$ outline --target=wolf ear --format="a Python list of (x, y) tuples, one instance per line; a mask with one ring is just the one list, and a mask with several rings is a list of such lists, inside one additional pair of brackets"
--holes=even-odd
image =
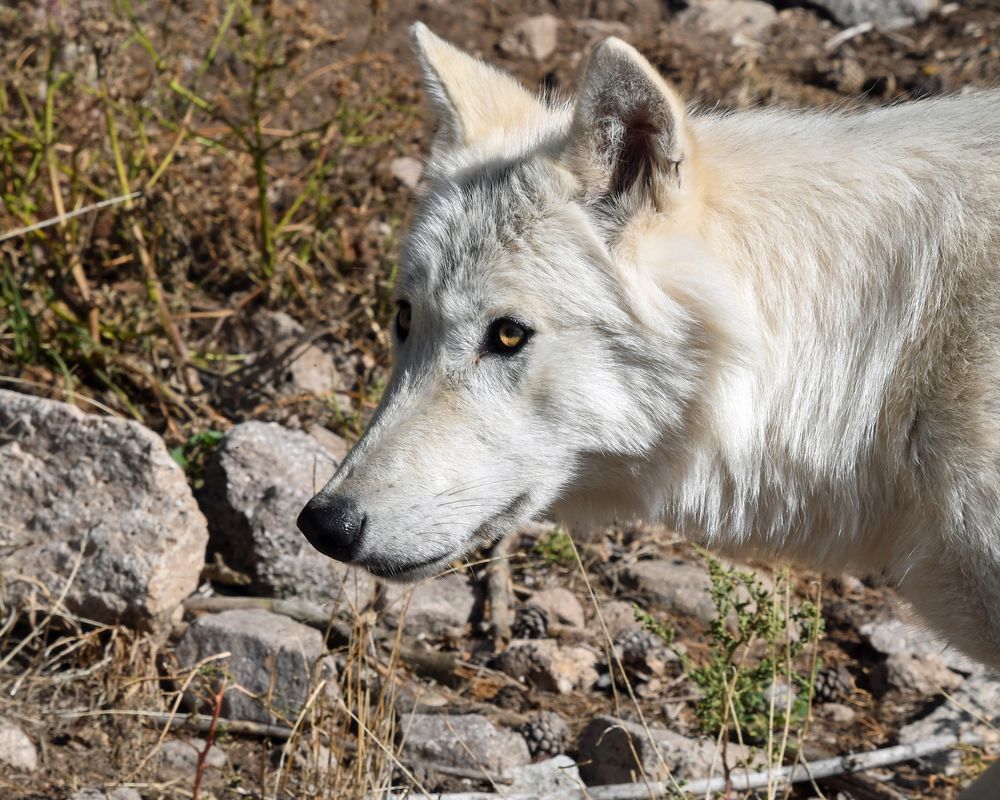
[(479, 60), (441, 39), (418, 21), (410, 29), (414, 50), (421, 65), (427, 89), (438, 117), (438, 128), (433, 149), (472, 145), (496, 133), (526, 128), (544, 121), (550, 114), (548, 108), (534, 95), (508, 74)]
[(582, 182), (586, 200), (646, 200), (661, 208), (670, 192), (680, 187), (683, 163), (690, 150), (691, 141), (684, 104), (645, 58), (629, 45), (615, 37), (600, 43), (592, 53), (585, 71), (564, 156), (566, 165)]

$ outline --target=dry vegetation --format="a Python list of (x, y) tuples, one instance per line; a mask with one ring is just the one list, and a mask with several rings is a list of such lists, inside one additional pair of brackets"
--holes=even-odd
[[(744, 47), (670, 22), (675, 3), (555, 3), (564, 21), (557, 51), (542, 64), (505, 56), (497, 47), (501, 32), (520, 15), (554, 10), (542, 2), (446, 4), (223, 0), (159, 3), (137, 0), (15, 1), (0, 10), (0, 385), (140, 420), (197, 461), (205, 434), (247, 419), (273, 419), (298, 428), (315, 419), (353, 440), (376, 401), (386, 367), (388, 306), (397, 242), (411, 197), (388, 168), (393, 156), (418, 155), (428, 139), (426, 118), (404, 26), (420, 17), (448, 37), (501, 62), (532, 83), (568, 91), (586, 46), (600, 34), (574, 21), (595, 18), (620, 25), (688, 95), (728, 106), (882, 101), (985, 84), (1000, 75), (1000, 13), (988, 2), (968, 2), (948, 16), (894, 33), (873, 33), (830, 52), (823, 46), (838, 29), (809, 10), (795, 9), (761, 43)], [(41, 587), (48, 600), (31, 612), (0, 607), (0, 714), (47, 727), (46, 771), (26, 779), (0, 774), (0, 795), (13, 798), (61, 798), (102, 782), (139, 787), (144, 797), (356, 797), (393, 785), (410, 787), (415, 796), (469, 776), (433, 774), (399, 761), (396, 707), (400, 686), (418, 679), (457, 709), (553, 707), (580, 722), (608, 707), (658, 715), (663, 703), (624, 681), (611, 680), (610, 695), (524, 699), (522, 690), (464, 643), (429, 654), (376, 627), (374, 614), (359, 607), (351, 620), (305, 619), (322, 628), (347, 669), (332, 694), (317, 675), (307, 709), (269, 729), (215, 725), (210, 713), (225, 673), (209, 665), (178, 673), (167, 642), (123, 628), (98, 625), (65, 613), (58, 600), (62, 587)], [(815, 733), (807, 709), (755, 708), (752, 737), (733, 702), (737, 679), (764, 653), (771, 676), (813, 673), (816, 663), (862, 663), (871, 656), (856, 639), (843, 599), (869, 611), (888, 603), (878, 591), (799, 575), (781, 592), (759, 598), (770, 610), (745, 642), (719, 641), (709, 630), (677, 629), (692, 668), (704, 668), (723, 651), (738, 668), (705, 675), (702, 692), (720, 691), (713, 722), (721, 742), (748, 736), (775, 765), (804, 752)], [(598, 604), (619, 590), (614, 560), (676, 547), (641, 530), (624, 530), (574, 550), (558, 540), (525, 541), (512, 562), (515, 586), (555, 579)], [(341, 378), (340, 399), (277, 395), (266, 390), (289, 354), (272, 354), (268, 311), (284, 311), (306, 326), (300, 341), (319, 344), (336, 359)], [(205, 771), (200, 758), (190, 774), (164, 781), (156, 769), (157, 749), (181, 720), (180, 699), (187, 688), (203, 696), (209, 716), (182, 724), (226, 746), (232, 764), (208, 786), (191, 783)], [(818, 733), (840, 751), (890, 744), (901, 707), (883, 704), (862, 684), (850, 700), (860, 714), (854, 730)], [(805, 597), (817, 600), (824, 586), (829, 636), (809, 626), (801, 646), (790, 647), (783, 622)], [(963, 777), (935, 778), (907, 770), (906, 796), (949, 797)], [(892, 798), (905, 795), (872, 783), (841, 787), (853, 797)], [(969, 750), (966, 776), (982, 769), (982, 756)]]

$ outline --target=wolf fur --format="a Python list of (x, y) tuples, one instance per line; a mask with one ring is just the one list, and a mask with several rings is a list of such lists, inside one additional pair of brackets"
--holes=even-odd
[[(882, 573), (948, 639), (984, 662), (1000, 666), (1000, 91), (982, 92), (861, 111), (692, 112), (638, 52), (618, 39), (606, 39), (591, 55), (575, 103), (544, 102), (506, 74), (454, 48), (417, 24), (412, 37), (440, 123), (426, 169), (428, 188), (406, 242), (396, 294), (412, 308), (412, 332), (397, 345), (394, 373), (370, 428), (311, 506), (348, 496), (364, 511), (363, 534), (350, 559), (377, 574), (408, 580), (426, 576), (543, 511), (574, 527), (640, 518), (665, 522), (686, 537), (736, 557), (779, 558), (827, 572)], [(535, 332), (514, 356), (486, 352), (482, 341), (493, 320), (511, 317)]]

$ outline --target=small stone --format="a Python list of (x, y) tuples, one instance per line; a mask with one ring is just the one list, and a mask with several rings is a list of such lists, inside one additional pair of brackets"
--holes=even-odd
[[(169, 630), (171, 612), (197, 587), (208, 537), (206, 524), (184, 474), (158, 435), (134, 421), (88, 414), (66, 403), (0, 390), (0, 513), (4, 551), (0, 564), (0, 585), (9, 605), (51, 604), (65, 587), (65, 606), (72, 612), (99, 622), (129, 625), (149, 630)], [(38, 587), (46, 587), (49, 596), (43, 599)]]
[[(644, 682), (654, 677), (662, 677), (666, 672), (667, 666), (678, 661), (676, 654), (670, 651), (660, 637), (649, 631), (640, 629), (627, 632), (614, 641), (615, 650), (629, 676)], [(617, 676), (618, 669), (614, 666), (611, 671)]]
[(654, 605), (665, 611), (687, 615), (707, 624), (716, 617), (716, 610), (711, 594), (711, 583), (706, 566), (695, 560), (678, 556), (669, 559), (640, 561), (627, 567), (622, 576), (622, 582), (629, 588), (637, 591), (649, 598)]
[(453, 572), (412, 585), (390, 584), (386, 585), (384, 616), (386, 623), (393, 627), (397, 626), (402, 618), (404, 632), (415, 637), (432, 636), (462, 635), (475, 607), (476, 599), (475, 589), (467, 578)]
[(13, 769), (28, 772), (34, 772), (38, 766), (38, 754), (35, 745), (25, 732), (13, 722), (0, 718), (0, 764), (4, 764)]
[(554, 639), (536, 639), (532, 640), (513, 640), (498, 660), (499, 668), (512, 677), (544, 691), (567, 694), (577, 689), (588, 689), (598, 680), (597, 656), (586, 648), (577, 646), (561, 647)]
[(943, 641), (923, 627), (911, 624), (898, 619), (884, 617), (860, 626), (859, 632), (875, 650), (887, 656), (903, 654), (921, 657), (934, 657), (949, 668), (959, 672), (968, 673), (975, 671), (979, 667), (966, 656)]
[(543, 61), (555, 51), (557, 43), (559, 20), (550, 14), (544, 14), (524, 19), (501, 37), (500, 48), (505, 54), (523, 57), (530, 57), (537, 61)]
[[(324, 657), (325, 645), (320, 631), (262, 609), (238, 609), (202, 616), (191, 624), (176, 647), (177, 658), (183, 668), (190, 668), (207, 657), (226, 652), (231, 654), (228, 658), (212, 662), (206, 675), (208, 685), (199, 686), (197, 677), (192, 689), (201, 690), (198, 700), (204, 702), (203, 694), (217, 690), (220, 672), (227, 675), (227, 687), (222, 706), (222, 717), (274, 723), (279, 720), (278, 711), (286, 723), (293, 720), (308, 698), (316, 670), (329, 679), (334, 678), (336, 673), (332, 658)], [(265, 704), (270, 693), (270, 708)]]
[(585, 626), (585, 616), (583, 608), (576, 596), (570, 590), (560, 587), (535, 592), (531, 595), (530, 602), (544, 610), (547, 614), (550, 621), (554, 621), (561, 625), (566, 625), (581, 628)]
[(423, 173), (423, 166), (421, 162), (415, 158), (409, 157), (398, 157), (391, 160), (389, 167), (391, 174), (404, 185), (410, 189), (415, 189), (418, 185)]
[(277, 424), (251, 421), (233, 427), (209, 458), (205, 471), (205, 486), (199, 498), (209, 520), (212, 548), (220, 552), (228, 566), (251, 577), (251, 593), (281, 597), (299, 597), (322, 604), (333, 603), (344, 607), (364, 605), (371, 593), (372, 579), (367, 573), (332, 560), (314, 549), (294, 524), (302, 508), (333, 474), (338, 462), (313, 436), (301, 431), (292, 431)]
[[(192, 779), (197, 771), (199, 755), (206, 748), (206, 741), (199, 738), (192, 739), (172, 739), (164, 742), (160, 747), (158, 753), (157, 774), (161, 780)], [(207, 769), (221, 770), (227, 765), (228, 759), (224, 751), (217, 745), (213, 744), (206, 755), (205, 764)]]
[(839, 703), (825, 703), (818, 706), (822, 713), (826, 715), (832, 722), (839, 724), (849, 724), (855, 721), (857, 713), (854, 709), (849, 706)]
[(870, 22), (884, 28), (902, 27), (927, 18), (940, 4), (940, 0), (813, 0), (813, 5), (827, 11), (841, 26), (848, 27)]
[(624, 633), (643, 630), (643, 626), (636, 618), (633, 604), (619, 600), (611, 600), (600, 603), (601, 613), (610, 637), (614, 640)]
[(319, 397), (326, 397), (337, 391), (341, 383), (336, 366), (332, 358), (325, 350), (314, 344), (294, 347), (287, 358), (283, 390), (292, 395), (309, 394)]
[(578, 790), (580, 785), (579, 770), (574, 760), (567, 755), (561, 754), (552, 758), (535, 763), (509, 769), (505, 776), (511, 783), (503, 788), (506, 794), (513, 795), (526, 795), (541, 796)]
[(505, 773), (512, 768), (529, 763), (531, 759), (527, 744), (521, 735), (498, 727), (483, 715), (414, 714), (401, 720), (400, 725), (403, 737), (401, 760), (411, 763), (430, 762), (441, 765), (465, 769), (483, 769), (490, 774)]
[[(588, 786), (636, 782), (642, 773), (654, 781), (666, 780), (671, 775), (676, 779), (688, 780), (718, 774), (721, 769), (721, 754), (713, 740), (690, 738), (666, 729), (655, 727), (646, 728), (638, 723), (623, 721), (611, 716), (598, 716), (587, 724), (581, 733), (578, 742), (578, 760), (581, 776)], [(750, 750), (731, 743), (727, 747), (731, 766), (746, 762)]]
[(693, 22), (709, 32), (730, 35), (741, 35), (752, 39), (760, 35), (773, 25), (777, 18), (777, 11), (773, 5), (759, 0), (695, 0), (680, 15), (681, 19)]
[(106, 789), (98, 787), (87, 787), (77, 791), (70, 796), (69, 800), (142, 800), (142, 797), (138, 790), (128, 787), (121, 787), (110, 789)]
[(886, 659), (887, 676), (890, 684), (900, 689), (914, 691), (923, 696), (933, 696), (952, 691), (962, 684), (964, 678), (946, 667), (941, 659), (934, 656), (919, 656), (903, 653), (895, 653)]

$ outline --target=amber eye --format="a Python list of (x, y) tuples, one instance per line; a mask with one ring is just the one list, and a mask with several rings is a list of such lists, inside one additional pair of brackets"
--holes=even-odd
[(492, 323), (488, 334), (487, 349), (491, 352), (504, 355), (510, 355), (520, 350), (530, 337), (532, 331), (514, 320), (509, 318), (501, 318)]
[(411, 316), (412, 312), (410, 304), (405, 301), (399, 301), (395, 323), (396, 333), (400, 341), (405, 341), (409, 333), (411, 325)]

